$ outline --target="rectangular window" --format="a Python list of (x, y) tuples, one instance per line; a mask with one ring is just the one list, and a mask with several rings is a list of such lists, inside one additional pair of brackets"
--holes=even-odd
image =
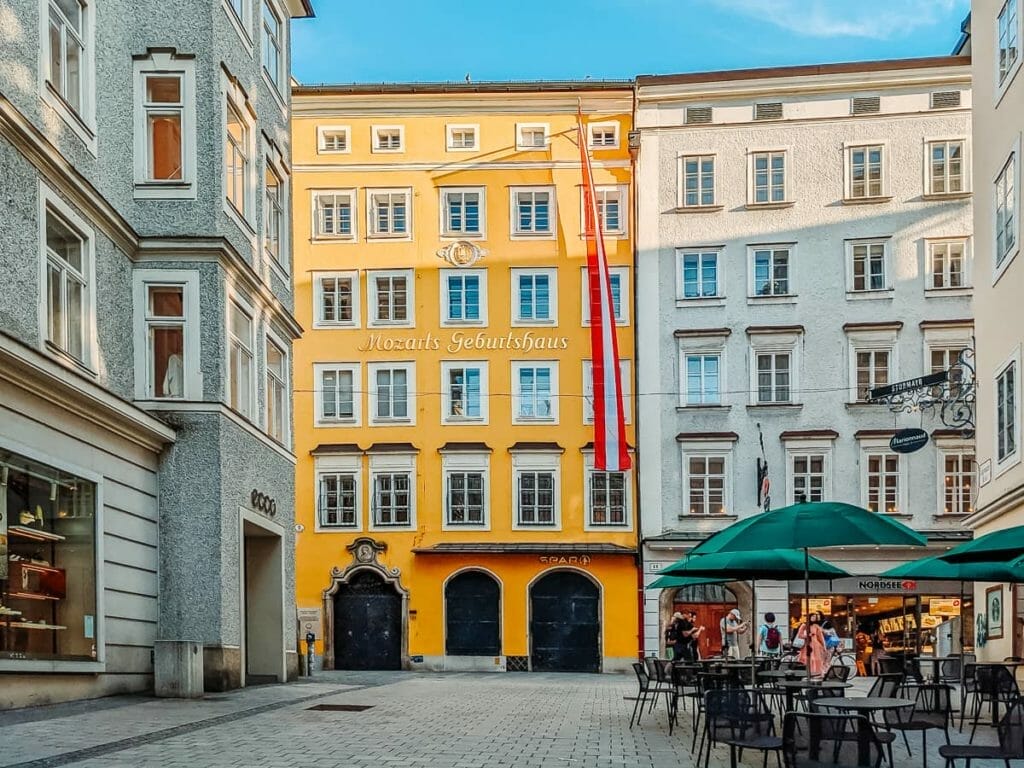
[(722, 455), (694, 455), (686, 458), (686, 507), (691, 515), (725, 514), (726, 510), (725, 484), (726, 480), (726, 457)]
[(519, 124), (517, 127), (517, 149), (537, 149), (546, 148), (548, 143), (548, 126), (544, 124)]
[(340, 126), (336, 127), (318, 127), (318, 151), (322, 153), (346, 153), (350, 151), (350, 128), (347, 126)]
[(446, 409), (446, 420), (452, 421), (469, 420), (479, 420), (483, 418), (483, 385), (484, 375), (482, 369), (478, 364), (474, 366), (445, 366), (445, 385), (447, 398)]
[(623, 472), (609, 472), (590, 470), (587, 474), (589, 518), (589, 526), (619, 526), (627, 524), (627, 474)]
[(320, 238), (354, 238), (354, 217), (355, 197), (352, 191), (345, 192), (322, 192), (314, 193), (315, 224), (315, 237)]
[[(616, 325), (621, 327), (629, 324), (629, 311), (630, 307), (629, 284), (630, 268), (613, 266), (609, 268), (609, 279), (613, 309)], [(590, 296), (590, 285), (589, 272), (585, 266), (581, 270), (581, 291), (582, 321), (583, 325), (590, 325), (591, 319)]]
[(446, 476), (446, 508), (448, 525), (482, 525), (484, 521), (486, 481), (484, 473), (477, 471), (447, 471)]
[(997, 461), (1001, 463), (1018, 452), (1018, 437), (1019, 433), (1016, 374), (1017, 363), (1013, 362), (999, 373), (996, 382), (996, 447)]
[(318, 376), (319, 404), (318, 422), (326, 422), (357, 423), (359, 418), (359, 366), (355, 364), (345, 365), (321, 365), (316, 366)]
[(443, 222), (443, 235), (448, 236), (478, 236), (482, 235), (483, 209), (483, 190), (442, 190)]
[(929, 289), (954, 289), (966, 287), (970, 284), (967, 279), (965, 258), (966, 242), (962, 240), (955, 241), (928, 242), (930, 272)]
[(1001, 85), (1017, 63), (1018, 55), (1018, 17), (1017, 0), (1006, 0), (999, 13), (997, 20), (998, 44), (998, 83)]
[[(592, 360), (583, 360), (583, 423), (588, 424), (594, 423), (594, 407), (595, 401)], [(630, 395), (632, 382), (631, 377), (631, 361), (626, 359), (620, 359), (619, 377), (620, 381), (625, 423), (631, 423), (631, 400)], [(609, 392), (606, 397), (614, 403)]]
[(477, 136), (478, 128), (474, 125), (447, 125), (447, 147), (450, 150), (463, 151), (477, 149)]
[(358, 490), (357, 475), (350, 473), (330, 473), (319, 475), (319, 526), (326, 528), (351, 528), (358, 527), (357, 498)]
[(186, 322), (185, 311), (185, 287), (181, 285), (151, 285), (146, 285), (146, 301), (145, 318), (147, 345), (147, 360), (148, 398), (184, 398), (184, 346)]
[(712, 298), (721, 296), (720, 287), (717, 252), (682, 252), (680, 259), (682, 294), (682, 299)]
[(229, 339), (229, 376), (228, 405), (243, 416), (251, 419), (254, 415), (253, 405), (254, 397), (254, 352), (253, 321), (249, 314), (233, 301), (229, 305), (228, 335)]
[(943, 514), (952, 515), (966, 515), (974, 512), (973, 499), (973, 488), (975, 473), (975, 458), (972, 453), (956, 452), (944, 452), (940, 454), (943, 467)]
[(411, 307), (412, 303), (411, 286), (412, 275), (408, 273), (372, 273), (367, 274), (371, 296), (370, 300), (371, 325), (410, 325), (412, 320)]
[(758, 152), (753, 154), (752, 159), (752, 204), (779, 203), (786, 201), (786, 185), (785, 152), (781, 151), (773, 152)]
[(522, 526), (545, 525), (555, 525), (555, 473), (550, 471), (529, 471), (519, 470), (517, 474), (517, 524)]
[(372, 130), (373, 140), (373, 152), (402, 152), (404, 143), (404, 129), (400, 126), (374, 126)]
[(556, 397), (557, 375), (552, 363), (538, 365), (527, 363), (513, 363), (514, 381), (514, 421), (557, 421), (554, 398)]
[(339, 273), (339, 274), (316, 276), (316, 325), (330, 325), (355, 326), (359, 324), (359, 294), (357, 273)]
[(248, 0), (229, 0), (230, 7), (231, 7), (240, 22), (245, 20), (245, 7)]
[(410, 421), (410, 402), (411, 370), (408, 366), (395, 368), (379, 366), (373, 366), (371, 384), (374, 403), (374, 420), (378, 422), (395, 421)]
[(557, 321), (556, 302), (556, 270), (532, 271), (515, 270), (513, 276), (513, 322), (528, 324), (536, 323), (545, 324)]
[(374, 525), (382, 527), (389, 526), (406, 526), (410, 524), (411, 518), (411, 475), (407, 472), (378, 472), (373, 475), (373, 501)]
[(525, 236), (536, 235), (553, 235), (554, 209), (553, 191), (546, 189), (512, 189), (512, 197), (513, 235)]
[(997, 267), (1014, 249), (1016, 245), (1017, 209), (1015, 186), (1016, 174), (1016, 153), (1012, 153), (995, 182), (996, 263)]
[(593, 123), (589, 124), (589, 147), (595, 149), (602, 149), (617, 148), (619, 144), (619, 123)]
[(929, 177), (929, 193), (935, 195), (960, 193), (965, 190), (964, 177), (964, 143), (961, 139), (953, 141), (945, 141), (929, 142), (928, 147)]
[(468, 274), (462, 273), (444, 274), (446, 292), (445, 313), (445, 322), (479, 323), (481, 319), (481, 275), (477, 273)]
[(888, 286), (886, 270), (886, 245), (883, 241), (872, 243), (854, 243), (851, 248), (852, 283), (850, 288), (855, 292), (886, 290)]
[(753, 296), (757, 297), (787, 295), (791, 292), (790, 279), (790, 248), (757, 248), (752, 251), (753, 287)]
[(288, 360), (287, 351), (267, 336), (266, 343), (266, 430), (268, 435), (279, 443), (285, 443), (287, 435), (287, 411), (289, 399), (288, 383)]
[(883, 144), (848, 147), (849, 177), (848, 197), (854, 199), (880, 197), (884, 194)]
[(685, 405), (717, 405), (721, 403), (721, 354), (687, 354), (685, 358)]
[(757, 400), (758, 404), (784, 403), (791, 402), (791, 358), (790, 353), (757, 353), (756, 358), (757, 384), (758, 389)]
[(408, 213), (409, 193), (405, 191), (381, 191), (377, 192), (368, 192), (370, 228), (371, 236), (380, 237), (405, 236), (409, 234)]
[(681, 207), (706, 207), (715, 205), (715, 157), (710, 155), (703, 156), (685, 156), (681, 158)]
[(87, 54), (85, 43), (87, 36), (85, 28), (87, 16), (85, 3), (80, 0), (50, 0), (49, 5), (47, 75), (47, 82), (53, 89), (76, 114), (82, 116), (85, 97), (85, 75), (84, 70)]
[(143, 76), (143, 109), (145, 125), (145, 163), (144, 178), (145, 182), (167, 182), (182, 181), (184, 177), (184, 160), (183, 129), (185, 112), (184, 91), (184, 74), (167, 74), (148, 74)]
[(624, 198), (623, 190), (618, 187), (597, 187), (595, 191), (599, 222), (603, 235), (619, 235), (625, 232), (626, 213), (623, 202)]
[(245, 218), (247, 211), (247, 190), (249, 175), (251, 131), (250, 125), (243, 117), (239, 109), (229, 100), (227, 104), (225, 154), (226, 176), (226, 198), (235, 210)]
[[(930, 373), (949, 371), (949, 382), (950, 394), (954, 395), (958, 394), (965, 375), (965, 369), (960, 363), (960, 355), (966, 350), (966, 344), (957, 346), (929, 349), (930, 365)], [(942, 385), (933, 388), (934, 397), (942, 397)]]
[(825, 500), (826, 470), (826, 455), (821, 453), (801, 453), (791, 455), (791, 474), (794, 503), (807, 502), (820, 502)]
[(86, 362), (88, 287), (86, 276), (88, 272), (86, 243), (85, 238), (47, 207), (45, 220), (47, 342), (80, 362)]
[(264, 224), (264, 250), (267, 258), (284, 268), (282, 256), (282, 234), (284, 223), (283, 191), (284, 185), (281, 178), (275, 169), (268, 162), (266, 166), (265, 179)]
[(262, 61), (264, 70), (276, 88), (280, 91), (282, 76), (282, 53), (283, 47), (282, 40), (283, 28), (281, 20), (271, 6), (269, 0), (264, 0), (263, 4), (262, 41)]
[(883, 512), (891, 514), (896, 514), (900, 512), (900, 458), (898, 454), (885, 452), (867, 454), (866, 458), (867, 472), (867, 509), (874, 512)]
[(890, 374), (891, 351), (887, 349), (867, 349), (855, 351), (856, 371), (856, 397), (859, 402), (868, 402), (871, 390), (889, 384), (891, 379)]

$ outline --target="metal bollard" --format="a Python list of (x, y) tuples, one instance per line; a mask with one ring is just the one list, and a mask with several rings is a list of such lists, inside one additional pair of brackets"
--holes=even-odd
[(306, 673), (308, 677), (312, 677), (313, 673), (314, 655), (315, 634), (311, 632), (307, 632), (305, 637), (307, 645), (306, 656)]

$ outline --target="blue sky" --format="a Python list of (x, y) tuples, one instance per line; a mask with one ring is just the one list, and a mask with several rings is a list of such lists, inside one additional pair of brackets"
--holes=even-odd
[(959, 25), (969, 9), (969, 0), (461, 0), (395, 0), (359, 3), (342, 0), (313, 0), (317, 18), (293, 23), (293, 73), (301, 83), (464, 80), (468, 73), (473, 80), (627, 78), (635, 75), (949, 54), (959, 35)]

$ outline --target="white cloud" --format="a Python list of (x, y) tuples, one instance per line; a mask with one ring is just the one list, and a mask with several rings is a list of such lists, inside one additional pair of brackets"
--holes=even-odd
[(966, 3), (956, 0), (711, 0), (721, 8), (745, 15), (804, 36), (825, 38), (850, 36), (880, 40), (889, 40), (904, 37), (922, 27), (930, 26), (946, 19), (952, 10), (962, 4), (966, 13)]

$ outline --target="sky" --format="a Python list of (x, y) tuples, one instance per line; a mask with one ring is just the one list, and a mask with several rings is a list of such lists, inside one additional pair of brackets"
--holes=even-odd
[(959, 36), (960, 24), (969, 9), (970, 0), (390, 0), (386, 1), (313, 0), (316, 19), (295, 21), (292, 26), (293, 74), (301, 83), (404, 82), (484, 80), (627, 79), (637, 75), (950, 54)]

